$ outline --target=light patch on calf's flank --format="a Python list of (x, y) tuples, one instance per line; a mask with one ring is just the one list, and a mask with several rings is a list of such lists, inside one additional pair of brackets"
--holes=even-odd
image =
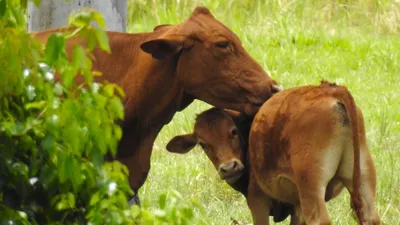
[(342, 145), (340, 140), (340, 136), (332, 139), (330, 144), (321, 152), (322, 159), (321, 172), (321, 178), (320, 176), (321, 181), (325, 187), (326, 189), (326, 187), (329, 182), (336, 174), (339, 167), (340, 162), (341, 162), (343, 150), (343, 145)]
[[(353, 141), (352, 138), (351, 132), (349, 129), (349, 132), (345, 134), (347, 137), (345, 140), (345, 145), (344, 143), (345, 148), (343, 154), (342, 161), (340, 167), (340, 169), (341, 175), (348, 179), (353, 179), (354, 157)], [(368, 151), (368, 148), (362, 145), (360, 145), (360, 167), (361, 175), (369, 173), (368, 168), (366, 164), (367, 162), (367, 158), (366, 151)]]

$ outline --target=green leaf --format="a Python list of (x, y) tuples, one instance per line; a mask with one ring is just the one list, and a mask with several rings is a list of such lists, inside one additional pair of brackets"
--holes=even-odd
[(97, 192), (93, 194), (90, 200), (89, 205), (92, 206), (96, 204), (100, 201), (100, 196), (99, 192)]
[(15, 136), (19, 136), (25, 134), (25, 127), (23, 123), (18, 121), (14, 123), (11, 129), (11, 134)]
[(21, 176), (21, 175), (25, 178), (29, 177), (28, 176), (28, 174), (29, 170), (27, 165), (23, 163), (17, 162), (12, 165), (12, 169), (14, 173), (15, 174), (19, 176)]
[(94, 94), (93, 95), (94, 99), (98, 108), (104, 108), (106, 106), (107, 102), (107, 98), (104, 96), (96, 93)]
[(132, 205), (131, 208), (130, 212), (131, 211), (130, 217), (131, 215), (133, 219), (137, 218), (140, 214), (141, 210), (140, 207), (136, 205)]
[(80, 186), (82, 182), (80, 174), (81, 174), (81, 170), (79, 165), (75, 157), (70, 157), (66, 163), (66, 170), (65, 168), (66, 173), (68, 176), (74, 190), (75, 191), (79, 191), (78, 187)]
[(45, 52), (46, 62), (49, 66), (51, 66), (55, 64), (55, 62), (57, 62), (60, 56), (64, 50), (65, 42), (65, 37), (59, 34), (54, 34), (50, 36), (46, 44)]
[(110, 97), (115, 95), (115, 93), (116, 91), (120, 98), (121, 97), (125, 97), (125, 94), (122, 88), (116, 84), (112, 83), (105, 84), (103, 88), (105, 93), (109, 96), (110, 96)]
[(92, 12), (94, 13), (93, 18), (96, 21), (100, 28), (104, 29), (105, 27), (105, 20), (103, 16), (100, 12)]
[(15, 7), (9, 7), (11, 10), (12, 14), (13, 14), (16, 21), (18, 25), (24, 25), (25, 23), (25, 18), (23, 12), (18, 8), (14, 6)]
[(32, 102), (30, 103), (25, 104), (25, 108), (26, 110), (35, 109), (41, 109), (45, 106), (47, 102), (43, 100), (43, 101)]
[(96, 36), (95, 32), (88, 32), (87, 35), (87, 45), (90, 51), (93, 51), (96, 45)]
[(90, 12), (86, 10), (82, 11), (78, 12), (80, 13), (75, 13), (70, 15), (69, 20), (68, 20), (70, 25), (73, 25), (79, 27), (84, 27), (89, 25), (92, 18), (92, 16)]
[(182, 209), (183, 214), (186, 218), (191, 219), (194, 217), (193, 209), (191, 208), (186, 207)]
[(55, 171), (53, 167), (46, 165), (41, 169), (40, 178), (40, 179), (44, 187), (45, 188), (47, 189), (51, 187), (55, 182), (56, 178), (58, 174)]
[(28, 0), (20, 0), (20, 4), (23, 10), (24, 8), (24, 11), (27, 7)]
[(7, 7), (6, 6), (6, 0), (0, 0), (0, 18), (1, 20), (4, 15), (5, 15)]
[(92, 162), (94, 166), (99, 167), (103, 161), (103, 158), (100, 152), (98, 151), (93, 151), (91, 157), (91, 162)]
[(41, 1), (42, 0), (32, 0), (37, 8), (38, 6), (39, 8)]
[(124, 107), (121, 101), (122, 100), (117, 97), (112, 97), (109, 104), (110, 110), (114, 115), (116, 119), (123, 119), (124, 115)]
[(118, 125), (114, 125), (113, 129), (114, 135), (114, 137), (118, 140), (120, 140), (122, 137), (122, 130), (120, 126)]
[(164, 193), (160, 195), (159, 198), (159, 207), (162, 209), (164, 209), (166, 205), (167, 195)]
[(101, 49), (107, 52), (107, 53), (111, 53), (110, 47), (109, 46), (109, 42), (107, 33), (103, 30), (99, 28), (93, 28), (95, 31), (96, 37)]
[(86, 55), (84, 50), (82, 46), (77, 45), (73, 47), (72, 56), (72, 64), (77, 68), (82, 68), (86, 59)]
[(163, 218), (167, 216), (167, 213), (163, 210), (155, 209), (153, 213), (154, 213), (155, 216), (159, 218)]
[(75, 206), (75, 197), (72, 193), (68, 192), (63, 194), (57, 195), (51, 200), (51, 204), (54, 205), (55, 205), (56, 210), (60, 211), (68, 209), (73, 209)]
[(125, 98), (125, 93), (123, 89), (119, 86), (116, 84), (114, 84), (114, 87), (117, 92), (117, 94), (120, 96), (118, 97)]
[(171, 190), (172, 195), (176, 198), (182, 200), (183, 198), (182, 194), (179, 192), (173, 189), (174, 190)]
[(76, 76), (78, 71), (77, 70), (77, 69), (71, 66), (67, 66), (69, 67), (65, 67), (61, 77), (62, 81), (62, 83), (66, 88), (70, 88), (74, 83), (74, 79)]

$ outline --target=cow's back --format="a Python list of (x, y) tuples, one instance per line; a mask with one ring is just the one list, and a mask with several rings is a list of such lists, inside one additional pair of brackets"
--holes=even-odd
[[(164, 124), (173, 115), (168, 111), (176, 111), (176, 108), (167, 107), (166, 104), (172, 101), (179, 94), (176, 79), (172, 79), (165, 75), (174, 72), (174, 58), (162, 61), (154, 61), (151, 56), (140, 49), (140, 44), (147, 40), (160, 36), (166, 29), (162, 29), (154, 32), (140, 33), (135, 34), (110, 31), (105, 31), (108, 36), (111, 53), (106, 52), (97, 47), (94, 50), (92, 54), (92, 63), (93, 71), (101, 72), (101, 76), (94, 76), (95, 82), (102, 82), (107, 81), (119, 85), (125, 92), (125, 99), (123, 99), (125, 107), (125, 121), (135, 123), (134, 127), (136, 127), (144, 132), (143, 127), (149, 127), (154, 123)], [(65, 32), (72, 31), (72, 28), (56, 28), (34, 33), (34, 36), (44, 44), (51, 35), (57, 32)], [(69, 59), (71, 57), (74, 46), (79, 45), (87, 48), (87, 41), (77, 36), (66, 41), (66, 49)], [(83, 76), (77, 75), (74, 81), (79, 84), (85, 82)], [(59, 74), (56, 74), (55, 79), (60, 80)], [(135, 118), (142, 118), (136, 122)], [(144, 122), (143, 126), (139, 124)]]
[[(100, 71), (103, 75), (95, 77), (95, 81), (107, 80), (111, 82), (118, 82), (126, 75), (130, 68), (140, 67), (143, 64), (149, 64), (145, 62), (152, 58), (147, 54), (140, 50), (140, 44), (144, 41), (151, 38), (153, 36), (158, 36), (160, 32), (148, 33), (142, 33), (134, 34), (110, 31), (105, 31), (108, 37), (111, 53), (106, 52), (97, 47), (93, 50), (92, 56), (93, 70)], [(56, 28), (38, 32), (32, 33), (34, 37), (43, 43), (46, 43), (49, 37), (57, 32), (70, 32), (75, 29), (68, 27), (64, 27), (62, 28)], [(87, 49), (87, 40), (77, 35), (72, 38), (69, 38), (66, 42), (66, 51), (69, 59), (71, 59), (73, 48), (78, 45), (80, 45)], [(133, 76), (129, 77), (133, 80), (139, 78), (140, 74), (137, 76)]]

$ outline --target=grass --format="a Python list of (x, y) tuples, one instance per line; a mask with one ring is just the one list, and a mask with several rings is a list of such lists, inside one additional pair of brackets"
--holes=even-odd
[[(378, 183), (376, 205), (383, 224), (400, 225), (400, 162), (400, 155), (400, 0), (376, 0), (363, 1), (349, 0), (324, 1), (310, 0), (299, 1), (291, 0), (274, 0), (264, 1), (244, 0), (240, 1), (226, 0), (221, 1), (209, 0), (129, 0), (129, 32), (151, 31), (155, 25), (169, 23), (174, 24), (187, 19), (195, 6), (200, 5), (207, 6), (217, 18), (238, 34), (249, 53), (285, 88), (308, 84), (318, 84), (322, 78), (348, 86), (364, 114), (368, 140), (377, 170)], [(231, 224), (232, 217), (244, 224), (253, 222), (244, 198), (219, 179), (213, 166), (199, 148), (186, 155), (177, 155), (169, 153), (165, 150), (166, 143), (175, 135), (191, 132), (195, 115), (211, 106), (197, 100), (181, 113), (177, 113), (172, 122), (165, 127), (159, 135), (155, 144), (152, 159), (152, 168), (147, 181), (139, 192), (144, 206), (151, 209), (157, 205), (158, 194), (170, 188), (178, 190), (186, 197), (195, 197), (206, 207), (206, 224)], [(329, 211), (333, 224), (356, 224), (351, 215), (347, 192), (343, 191), (339, 197), (328, 203)]]

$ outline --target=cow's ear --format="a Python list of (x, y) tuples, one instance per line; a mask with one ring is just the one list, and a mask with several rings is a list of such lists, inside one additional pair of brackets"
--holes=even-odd
[(161, 24), (163, 25), (158, 25), (153, 28), (153, 31), (158, 31), (164, 29), (169, 28), (174, 25), (168, 24)]
[(195, 147), (198, 141), (197, 140), (196, 136), (193, 134), (185, 134), (187, 135), (182, 135), (176, 136), (172, 139), (169, 142), (166, 147), (168, 152), (183, 154), (188, 152)]
[(152, 55), (153, 58), (160, 60), (164, 59), (167, 57), (177, 54), (182, 49), (188, 46), (184, 43), (187, 41), (187, 37), (183, 35), (175, 35), (171, 34), (163, 37), (147, 41), (141, 44), (141, 49), (146, 52)]

